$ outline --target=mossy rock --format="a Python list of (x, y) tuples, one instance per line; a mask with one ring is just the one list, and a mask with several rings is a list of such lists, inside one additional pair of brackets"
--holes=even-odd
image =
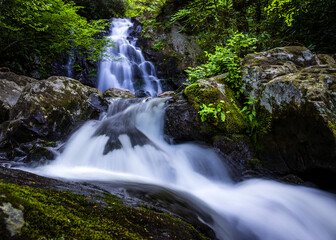
[(10, 217), (0, 207), (0, 238), (3, 239), (209, 239), (196, 230), (193, 226), (174, 216), (162, 213), (158, 213), (144, 208), (133, 208), (123, 205), (122, 201), (113, 195), (109, 194), (102, 195), (100, 201), (94, 201), (88, 196), (83, 196), (64, 191), (44, 190), (19, 185), (0, 182), (0, 206), (6, 206), (11, 205), (13, 209), (23, 212), (23, 219), (15, 219), (12, 221), (24, 221), (15, 232), (7, 230), (11, 228), (6, 219)]
[[(15, 149), (33, 142), (37, 139), (45, 141), (55, 141), (64, 140), (72, 130), (80, 124), (89, 119), (97, 119), (102, 111), (107, 110), (107, 101), (103, 99), (102, 94), (99, 90), (85, 86), (76, 80), (65, 77), (59, 77), (55, 76), (44, 80), (30, 82), (23, 88), (15, 103), (10, 110), (7, 122), (2, 124), (2, 141), (7, 142), (12, 150), (13, 154), (12, 159), (16, 157)], [(21, 149), (23, 154), (29, 152)]]
[[(214, 106), (220, 105), (225, 116), (225, 120), (224, 122), (217, 119), (215, 117), (209, 116), (209, 119), (201, 124), (201, 130), (205, 132), (213, 132), (214, 134), (218, 131), (225, 133), (242, 133), (246, 131), (247, 125), (242, 114), (238, 105), (238, 101), (236, 100), (234, 92), (224, 84), (220, 82), (227, 76), (225, 75), (222, 75), (204, 80), (199, 80), (195, 83), (187, 87), (184, 92), (188, 100), (194, 107), (198, 113), (201, 109), (202, 104), (208, 105), (211, 104)], [(198, 120), (200, 121), (200, 116)]]

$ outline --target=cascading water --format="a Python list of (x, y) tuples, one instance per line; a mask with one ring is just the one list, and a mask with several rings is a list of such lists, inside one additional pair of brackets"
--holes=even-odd
[(69, 54), (67, 63), (65, 67), (66, 67), (66, 76), (70, 78), (73, 78), (74, 76), (74, 70), (73, 68), (74, 64), (73, 57), (74, 53), (72, 50), (71, 54)]
[(304, 187), (292, 186), (271, 181), (261, 180), (251, 180), (239, 183), (233, 183), (228, 176), (225, 167), (217, 155), (211, 149), (192, 143), (173, 145), (168, 144), (164, 139), (163, 126), (165, 99), (137, 100), (118, 100), (111, 103), (109, 111), (98, 121), (89, 121), (69, 139), (64, 150), (51, 164), (29, 170), (42, 175), (75, 179), (88, 180), (133, 182), (159, 185), (172, 190), (186, 193), (186, 197), (193, 203), (195, 198), (204, 203), (198, 207), (206, 208), (212, 219), (208, 224), (214, 229), (219, 239), (311, 240), (334, 240), (336, 235), (336, 201), (333, 195), (317, 190)]
[[(87, 122), (69, 139), (61, 153), (50, 164), (27, 170), (41, 175), (73, 179), (137, 184), (142, 187), (147, 186), (159, 186), (182, 195), (190, 203), (195, 205), (194, 209), (201, 209), (209, 215), (211, 219), (205, 218), (199, 214), (199, 218), (213, 228), (219, 239), (250, 240), (254, 239), (273, 240), (336, 240), (336, 203), (335, 196), (321, 191), (304, 187), (293, 186), (265, 180), (250, 180), (235, 184), (229, 177), (225, 167), (214, 151), (202, 145), (190, 143), (171, 145), (165, 141), (163, 131), (165, 104), (165, 99), (132, 99), (128, 100), (116, 100), (111, 103), (108, 112), (102, 115), (100, 120)], [(126, 19), (114, 19), (110, 39), (117, 43), (117, 48), (110, 49), (113, 58), (123, 58), (117, 62), (105, 61), (100, 64), (99, 89), (103, 91), (110, 87), (124, 88), (136, 92), (143, 91), (152, 96), (156, 95), (161, 89), (152, 64), (144, 60), (140, 50), (131, 45), (127, 38), (132, 23)]]
[(127, 89), (139, 96), (155, 96), (162, 91), (160, 82), (156, 75), (155, 66), (150, 62), (145, 60), (143, 55), (141, 49), (134, 47), (135, 41), (129, 42), (129, 30), (134, 24), (128, 19), (113, 19), (111, 27), (111, 33), (109, 37), (115, 44), (115, 47), (109, 47), (108, 51), (111, 53), (111, 58), (101, 62), (99, 69), (98, 89), (102, 91), (102, 92), (109, 88), (118, 88)]

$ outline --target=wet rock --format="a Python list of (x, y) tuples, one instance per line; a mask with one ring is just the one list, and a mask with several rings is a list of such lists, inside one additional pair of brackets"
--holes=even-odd
[(274, 78), (292, 73), (298, 72), (302, 68), (318, 64), (317, 63), (317, 58), (307, 49), (303, 47), (297, 46), (291, 46), (287, 47), (277, 48), (268, 51), (255, 54), (250, 54), (242, 60), (243, 88), (246, 96), (257, 98), (264, 85)]
[(69, 54), (63, 53), (59, 58), (59, 59), (51, 64), (51, 71), (50, 75), (70, 77), (79, 81), (86, 86), (95, 87), (97, 86), (98, 74), (97, 70), (98, 68), (98, 62), (93, 62), (87, 59), (87, 56), (83, 56), (79, 55), (70, 56)]
[[(167, 83), (167, 87), (163, 90), (168, 90), (171, 88), (176, 89), (182, 85), (186, 78), (184, 70), (191, 66), (196, 66), (198, 63), (197, 59), (201, 51), (196, 42), (196, 38), (193, 36), (182, 31), (181, 32), (182, 26), (176, 22), (166, 27), (162, 25), (148, 26), (143, 30), (141, 36), (138, 36), (137, 46), (142, 47), (145, 58), (154, 63), (157, 73), (158, 78), (166, 79)], [(162, 19), (158, 21), (168, 22), (169, 20), (164, 20)]]
[(7, 216), (5, 219), (6, 227), (10, 234), (12, 238), (14, 236), (21, 232), (21, 230), (25, 223), (22, 210), (14, 208), (11, 203), (6, 202), (8, 203), (3, 203), (3, 204), (0, 208)]
[(25, 85), (32, 82), (36, 81), (36, 80), (28, 77), (16, 75), (16, 74), (9, 72), (9, 69), (5, 68), (1, 68), (0, 73), (0, 123), (9, 120), (10, 113), (12, 108), (16, 103)]
[(232, 178), (237, 181), (240, 181), (244, 179), (256, 177), (269, 177), (272, 175), (264, 169), (261, 164), (260, 160), (256, 158), (256, 156), (253, 144), (247, 135), (242, 135), (220, 136), (220, 135), (213, 138), (212, 146), (218, 150), (218, 154), (221, 156), (227, 167), (229, 171)]
[(101, 93), (97, 90), (83, 85), (77, 81), (66, 77), (51, 77), (45, 80), (35, 81), (28, 84), (24, 87), (15, 104), (11, 107), (8, 121), (1, 125), (1, 145), (2, 152), (8, 152), (11, 159), (24, 157), (31, 152), (35, 145), (50, 141), (54, 142), (64, 139), (79, 124), (89, 119), (94, 119), (98, 118), (101, 112), (107, 110), (107, 103), (103, 98)]
[[(230, 100), (235, 98), (231, 90), (226, 87), (221, 81), (227, 75), (222, 75), (216, 77), (204, 80), (200, 80), (184, 89), (180, 94), (174, 96), (171, 104), (167, 107), (166, 112), (165, 123), (166, 135), (173, 137), (174, 141), (200, 140), (210, 142), (212, 137), (221, 133), (226, 134), (244, 133), (246, 126), (243, 117), (236, 105)], [(216, 109), (219, 104), (226, 114), (225, 121), (221, 121), (218, 116), (215, 119), (214, 114), (207, 115), (209, 121), (202, 122), (199, 113), (202, 104), (214, 106)]]
[(109, 88), (103, 93), (103, 97), (106, 98), (112, 97), (125, 98), (135, 98), (135, 95), (131, 92), (129, 90), (123, 89), (113, 88)]
[(166, 91), (161, 93), (157, 96), (160, 98), (172, 97), (173, 96), (176, 94), (175, 91)]
[[(85, 182), (62, 181), (39, 176), (19, 170), (0, 167), (0, 224), (0, 239), (39, 239), (47, 236), (55, 237), (83, 239), (87, 238), (94, 239), (99, 236), (106, 240), (112, 237), (130, 239), (136, 238), (147, 239), (170, 239), (171, 235), (179, 239), (215, 239), (215, 233), (202, 221), (205, 219), (211, 221), (208, 213), (196, 208), (192, 208), (193, 204), (181, 194), (172, 192), (158, 186), (148, 186), (144, 184), (124, 186), (120, 183), (99, 183), (95, 185)], [(21, 229), (21, 235), (13, 235), (12, 232), (16, 234)], [(49, 224), (52, 217), (53, 224)], [(110, 226), (119, 226), (114, 229)], [(30, 224), (25, 225), (24, 221)]]
[(180, 100), (175, 103), (171, 104), (166, 108), (165, 123), (165, 134), (172, 138), (175, 142), (179, 142), (197, 140), (203, 140), (204, 138), (203, 134), (200, 131), (200, 123), (198, 119), (197, 112), (191, 104), (185, 100)]
[(335, 60), (329, 55), (314, 55), (304, 47), (284, 47), (261, 53), (248, 55), (243, 61), (243, 76), (245, 95), (259, 99), (259, 105), (272, 115), (271, 131), (260, 140), (261, 145), (258, 157), (265, 168), (277, 174), (283, 175), (294, 173), (300, 176), (307, 176), (307, 172), (319, 169), (326, 177), (336, 173), (336, 93), (336, 69)]

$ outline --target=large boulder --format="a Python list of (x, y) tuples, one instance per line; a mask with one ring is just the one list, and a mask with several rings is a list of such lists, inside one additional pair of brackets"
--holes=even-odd
[(35, 81), (35, 79), (23, 76), (19, 76), (13, 73), (6, 70), (5, 72), (0, 71), (0, 123), (9, 120), (10, 112), (12, 108), (16, 103), (23, 89), (27, 84)]
[(304, 177), (312, 177), (313, 172), (323, 172), (322, 176), (335, 176), (336, 170), (336, 73), (335, 59), (328, 55), (314, 55), (307, 49), (303, 47), (283, 47), (261, 53), (248, 55), (243, 62), (243, 76), (245, 95), (251, 97), (258, 98), (260, 106), (272, 116), (272, 129), (261, 141), (262, 146), (259, 157), (264, 167), (279, 174), (296, 173)]
[(2, 152), (6, 152), (9, 159), (26, 159), (28, 153), (37, 153), (39, 157), (41, 152), (39, 147), (45, 147), (54, 146), (53, 142), (62, 140), (79, 124), (88, 119), (95, 119), (99, 117), (99, 114), (107, 109), (107, 103), (103, 98), (101, 92), (96, 89), (85, 86), (75, 80), (64, 77), (51, 77), (45, 80), (35, 81), (28, 84), (23, 88), (16, 102), (10, 110), (9, 119), (0, 126), (1, 132), (0, 147)]
[[(193, 84), (178, 90), (171, 100), (166, 109), (165, 122), (165, 134), (174, 142), (197, 141), (205, 142), (214, 148), (222, 158), (228, 167), (231, 175), (234, 179), (239, 180), (247, 177), (265, 175), (260, 169), (258, 162), (255, 157), (252, 145), (248, 137), (244, 136), (247, 127), (246, 122), (238, 107), (239, 103), (235, 99), (233, 92), (223, 83), (226, 75), (222, 75), (204, 80), (200, 80)], [(214, 107), (220, 104), (224, 112), (227, 112), (226, 117), (224, 122), (213, 118), (210, 113), (208, 121), (201, 122), (201, 117), (199, 113), (202, 104), (208, 105), (212, 103)]]

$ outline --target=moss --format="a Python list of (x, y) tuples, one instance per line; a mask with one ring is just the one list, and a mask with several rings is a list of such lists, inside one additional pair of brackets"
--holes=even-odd
[(336, 142), (336, 124), (329, 121), (328, 124), (329, 129), (331, 130), (335, 139)]
[[(25, 224), (20, 234), (17, 239), (107, 239), (200, 239), (208, 239), (196, 230), (189, 224), (176, 217), (169, 215), (155, 212), (145, 209), (136, 209), (123, 205), (120, 199), (110, 194), (101, 197), (101, 201), (94, 201), (87, 197), (63, 191), (44, 190), (11, 184), (4, 183), (0, 183), (0, 205), (6, 202), (12, 203), (13, 207), (23, 209)], [(9, 233), (4, 230), (3, 214), (0, 210), (0, 239), (9, 239)]]
[(187, 97), (189, 102), (191, 102), (194, 106), (197, 111), (201, 110), (200, 109), (200, 104), (205, 104), (207, 105), (211, 103), (215, 103), (222, 99), (220, 96), (221, 96), (221, 94), (219, 90), (209, 85), (208, 86), (203, 84), (197, 83), (195, 83), (190, 85), (185, 89), (184, 93)]
[(254, 159), (250, 159), (250, 163), (254, 166), (261, 166), (261, 161), (257, 158), (252, 158)]
[(236, 105), (237, 101), (232, 90), (225, 86), (225, 96), (221, 93), (219, 89), (211, 85), (211, 83), (207, 83), (202, 81), (192, 84), (186, 88), (184, 92), (188, 99), (188, 101), (192, 103), (194, 107), (197, 112), (201, 110), (200, 107), (203, 104), (208, 105), (211, 103), (215, 106), (220, 105), (224, 114), (225, 112), (225, 121), (223, 122), (211, 117), (207, 121), (202, 124), (202, 131), (208, 133), (217, 132), (218, 130), (227, 133), (240, 133), (244, 132), (247, 127), (246, 123), (242, 114), (239, 107)]

